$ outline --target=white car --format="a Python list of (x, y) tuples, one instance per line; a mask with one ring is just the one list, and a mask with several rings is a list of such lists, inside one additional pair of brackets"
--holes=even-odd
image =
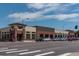
[(43, 41), (49, 41), (53, 39), (48, 38), (44, 38)]
[(59, 41), (63, 41), (67, 39), (65, 38), (55, 38), (52, 40)]

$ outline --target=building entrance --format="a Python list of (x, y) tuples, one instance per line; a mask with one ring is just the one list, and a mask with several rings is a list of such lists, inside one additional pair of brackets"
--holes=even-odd
[(24, 35), (20, 34), (17, 34), (17, 41), (22, 41), (23, 40), (22, 37)]

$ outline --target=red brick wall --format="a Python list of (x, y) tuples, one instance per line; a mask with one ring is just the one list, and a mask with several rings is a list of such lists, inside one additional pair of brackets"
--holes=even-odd
[(69, 32), (69, 35), (75, 35), (75, 33)]
[(47, 31), (37, 30), (36, 33), (39, 34), (56, 34), (53, 32)]
[(54, 35), (56, 33), (53, 31), (46, 31), (38, 29), (36, 29), (36, 35), (39, 36), (41, 34), (46, 35), (44, 34)]

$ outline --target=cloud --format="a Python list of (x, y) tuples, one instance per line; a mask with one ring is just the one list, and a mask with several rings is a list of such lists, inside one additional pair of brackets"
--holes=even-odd
[[(13, 18), (13, 19), (16, 19), (16, 22), (17, 20), (28, 20), (27, 18), (29, 18), (29, 20), (39, 19), (40, 17), (41, 19), (45, 19), (48, 18), (48, 19), (56, 19), (56, 20), (61, 20), (62, 21), (62, 20), (66, 20), (66, 21), (77, 21), (78, 16), (79, 17), (79, 14), (78, 13), (68, 13), (68, 14), (64, 13), (66, 10), (70, 9), (71, 6), (73, 8), (72, 6), (74, 5), (77, 5), (73, 3), (73, 4), (71, 3), (71, 4), (63, 4), (61, 3), (60, 5), (59, 3), (30, 3), (28, 5), (29, 8), (34, 8), (40, 10), (36, 12), (28, 12), (27, 10), (26, 12), (14, 13), (13, 14), (10, 14), (8, 15), (8, 18)], [(48, 13), (48, 12), (56, 12), (54, 14), (52, 13), (52, 15), (44, 15), (45, 13)], [(56, 14), (55, 14), (56, 13)]]
[(69, 19), (67, 20), (74, 18), (79, 17), (79, 14), (73, 13), (75, 14), (63, 14), (55, 15), (54, 17), (60, 20), (66, 20)]
[(28, 6), (30, 8), (41, 9), (54, 7), (56, 8), (56, 6), (60, 5), (57, 3), (29, 3)]
[(79, 21), (78, 18), (79, 18), (79, 14), (75, 13), (73, 14), (62, 14), (52, 15), (48, 15), (44, 17), (49, 19), (51, 18), (52, 19), (62, 20), (71, 21)]
[(28, 8), (33, 8), (40, 9), (44, 8), (44, 5), (46, 4), (38, 3), (31, 3), (27, 5), (30, 7)]
[(9, 18), (20, 19), (25, 19), (29, 18), (32, 19), (36, 18), (40, 16), (40, 14), (36, 13), (32, 13), (26, 12), (24, 13), (16, 13), (8, 15)]
[[(43, 17), (44, 15), (43, 14), (50, 11), (51, 10), (53, 10), (57, 8), (57, 6), (61, 5), (59, 4), (39, 4), (35, 3), (37, 4), (31, 3), (33, 4), (27, 4), (29, 5), (28, 8), (29, 6), (37, 9), (42, 9), (44, 10), (41, 10), (37, 12), (23, 12), (10, 14), (9, 13), (8, 18), (12, 18), (18, 20), (27, 20), (27, 18), (31, 19), (40, 18), (38, 17)], [(43, 9), (44, 8), (46, 7), (46, 9)], [(48, 8), (49, 7), (51, 8)]]

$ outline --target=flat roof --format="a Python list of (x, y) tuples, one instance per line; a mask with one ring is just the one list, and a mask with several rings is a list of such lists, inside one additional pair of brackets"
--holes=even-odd
[(54, 28), (43, 26), (32, 26), (35, 27), (40, 28), (49, 29), (53, 29), (54, 31)]
[(73, 30), (64, 30), (70, 32), (76, 32)]
[(27, 26), (27, 25), (20, 23), (13, 23), (8, 25), (10, 25), (10, 26), (14, 25), (18, 25)]

